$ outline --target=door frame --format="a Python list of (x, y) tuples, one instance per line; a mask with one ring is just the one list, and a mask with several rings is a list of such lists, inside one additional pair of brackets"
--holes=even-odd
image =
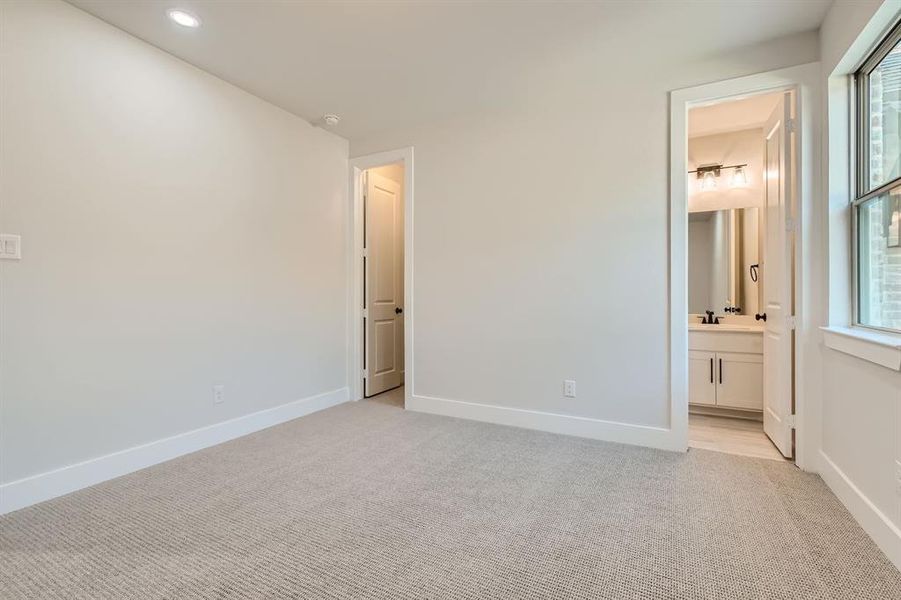
[(820, 139), (821, 65), (817, 62), (676, 90), (670, 93), (670, 128), (669, 329), (669, 371), (671, 402), (670, 428), (679, 449), (688, 450), (688, 300), (687, 296), (688, 186), (687, 160), (688, 152), (688, 110), (693, 107), (749, 96), (786, 90), (795, 90), (796, 118), (798, 122), (796, 162), (797, 222), (794, 263), (795, 313), (795, 456), (797, 465), (804, 470), (816, 469), (816, 436), (812, 434), (812, 407), (806, 380), (815, 359), (807, 348), (816, 331), (815, 310), (812, 281), (818, 276), (806, 267), (814, 262), (803, 258), (812, 256), (814, 231), (820, 225), (822, 212), (815, 209), (815, 199), (820, 198)]
[(413, 355), (414, 351), (413, 337), (414, 319), (413, 272), (413, 237), (414, 207), (413, 146), (365, 155), (349, 159), (349, 179), (348, 186), (350, 201), (348, 247), (348, 287), (347, 318), (348, 346), (347, 377), (351, 400), (361, 400), (364, 394), (362, 371), (363, 367), (363, 323), (362, 319), (363, 299), (363, 236), (364, 226), (362, 173), (369, 169), (390, 164), (401, 163), (404, 169), (403, 201), (404, 205), (404, 301), (403, 311), (404, 327), (404, 384), (405, 406), (408, 406), (414, 387)]

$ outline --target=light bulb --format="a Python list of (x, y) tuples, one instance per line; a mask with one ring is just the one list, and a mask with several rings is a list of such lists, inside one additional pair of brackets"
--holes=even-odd
[(747, 185), (748, 181), (747, 174), (744, 167), (740, 166), (734, 169), (731, 182), (732, 187), (743, 187)]
[(700, 184), (700, 189), (703, 191), (711, 191), (716, 189), (717, 185), (715, 173), (712, 171), (707, 171), (703, 173)]

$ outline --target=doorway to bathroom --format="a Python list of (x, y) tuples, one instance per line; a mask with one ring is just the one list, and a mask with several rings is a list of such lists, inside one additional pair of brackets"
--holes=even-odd
[(792, 117), (793, 92), (779, 91), (689, 108), (688, 117), (688, 331), (688, 358), (689, 446), (765, 458), (794, 457), (792, 434), (782, 426), (793, 412), (790, 363), (791, 333), (774, 327), (793, 304), (790, 270), (783, 266), (789, 243), (785, 224), (791, 220)]
[[(737, 93), (706, 96), (700, 90), (674, 92), (674, 99), (683, 94), (684, 117), (674, 130), (681, 129), (684, 145), (673, 159), (673, 169), (680, 168), (682, 178), (673, 176), (673, 236), (684, 239), (684, 254), (673, 253), (672, 274), (684, 285), (685, 299), (677, 317), (677, 301), (672, 304), (674, 410), (686, 411), (673, 417), (675, 430), (682, 416), (688, 447), (781, 460), (797, 458), (796, 333), (798, 275), (800, 188), (800, 85), (788, 83), (756, 87), (749, 82), (746, 90)], [(677, 201), (683, 202), (684, 221), (677, 221)], [(676, 390), (682, 388), (685, 402), (677, 409)], [(675, 192), (677, 182), (685, 192), (679, 198)], [(685, 329), (676, 333), (679, 321)]]
[(350, 161), (350, 171), (352, 196), (350, 236), (351, 256), (351, 297), (349, 302), (350, 340), (349, 378), (352, 383), (352, 395), (355, 400), (365, 398), (405, 408), (412, 389), (411, 354), (412, 296), (410, 286), (412, 270), (412, 147), (355, 158)]
[(366, 169), (362, 174), (363, 202), (363, 237), (362, 274), (363, 296), (362, 318), (363, 322), (363, 393), (366, 399), (401, 387), (404, 381), (404, 338), (403, 333), (404, 277), (403, 195), (404, 167), (401, 162)]

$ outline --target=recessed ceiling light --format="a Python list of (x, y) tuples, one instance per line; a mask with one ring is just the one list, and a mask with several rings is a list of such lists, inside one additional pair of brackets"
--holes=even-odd
[(197, 17), (187, 12), (176, 9), (168, 10), (168, 15), (170, 19), (179, 25), (191, 28), (196, 28), (200, 26), (200, 19)]

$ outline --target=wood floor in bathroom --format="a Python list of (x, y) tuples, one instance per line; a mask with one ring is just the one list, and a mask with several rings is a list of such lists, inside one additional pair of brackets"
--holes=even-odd
[(734, 418), (690, 414), (689, 419), (689, 447), (716, 451), (734, 454), (774, 460), (786, 460), (763, 432), (763, 422)]

